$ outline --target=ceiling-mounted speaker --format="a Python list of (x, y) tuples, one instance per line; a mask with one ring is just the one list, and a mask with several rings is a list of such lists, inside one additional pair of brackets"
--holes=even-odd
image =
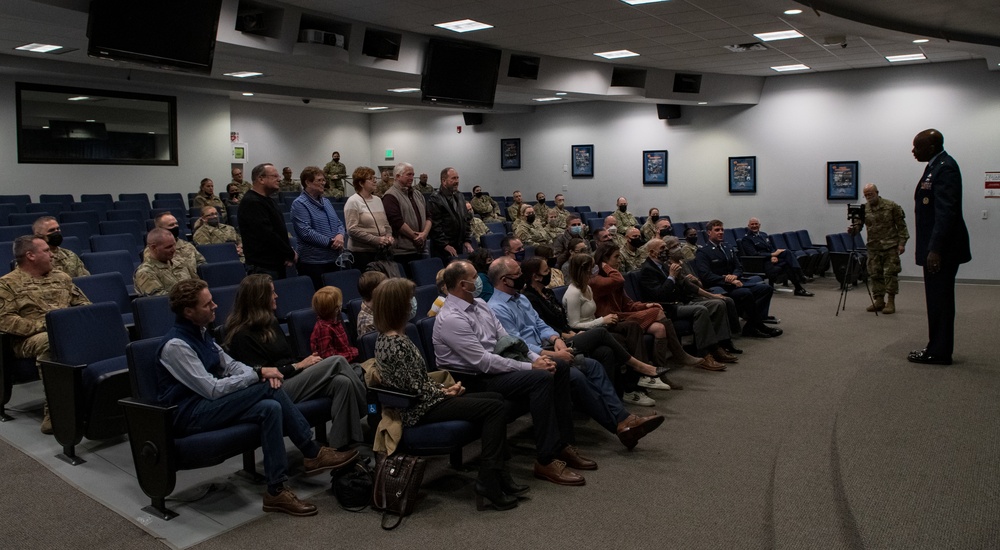
[(680, 105), (666, 104), (657, 104), (657, 112), (658, 118), (662, 120), (679, 119), (681, 116), (681, 110)]
[(673, 93), (691, 93), (696, 94), (700, 92), (700, 90), (702, 75), (698, 74), (675, 73), (673, 89)]
[(507, 77), (531, 80), (537, 80), (540, 63), (540, 57), (514, 54), (511, 54), (509, 62)]
[(466, 126), (479, 125), (483, 123), (484, 118), (482, 113), (463, 112), (464, 121)]
[(362, 48), (362, 54), (371, 57), (382, 59), (398, 60), (402, 36), (400, 33), (389, 32), (370, 28), (366, 28)]

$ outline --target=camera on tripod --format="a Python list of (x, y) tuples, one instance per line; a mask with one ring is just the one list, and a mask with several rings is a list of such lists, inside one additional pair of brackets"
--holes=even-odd
[(852, 226), (859, 226), (864, 224), (865, 218), (865, 204), (848, 204), (848, 219), (851, 223)]

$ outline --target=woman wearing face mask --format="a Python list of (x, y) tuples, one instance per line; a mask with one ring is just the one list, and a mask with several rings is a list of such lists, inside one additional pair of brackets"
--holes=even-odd
[(685, 262), (693, 262), (695, 258), (698, 248), (698, 230), (694, 227), (688, 227), (684, 232), (684, 242), (680, 244), (682, 254)]
[(329, 446), (342, 450), (351, 445), (363, 441), (360, 421), (366, 414), (366, 388), (360, 377), (344, 357), (335, 355), (322, 360), (316, 353), (300, 360), (296, 358), (274, 314), (278, 299), (271, 277), (263, 274), (254, 274), (245, 278), (238, 289), (233, 309), (226, 321), (223, 346), (232, 357), (248, 365), (277, 369), (284, 377), (282, 387), (295, 403), (325, 395), (332, 399), (331, 414), (332, 420), (328, 435)]
[(660, 219), (659, 209), (655, 208), (649, 208), (648, 216), (646, 221), (641, 228), (641, 232), (644, 239), (647, 241), (657, 236), (656, 222)]
[(213, 206), (217, 209), (220, 219), (224, 221), (228, 218), (225, 205), (221, 199), (214, 193), (214, 182), (209, 178), (204, 178), (200, 183), (199, 193), (194, 197), (193, 206), (198, 208), (202, 208), (206, 206)]
[(506, 424), (504, 399), (499, 393), (479, 392), (467, 395), (461, 383), (438, 384), (429, 377), (425, 360), (411, 340), (404, 334), (408, 318), (406, 304), (414, 302), (414, 283), (408, 279), (394, 278), (383, 282), (374, 292), (372, 307), (379, 333), (375, 346), (376, 370), (383, 386), (417, 394), (417, 404), (400, 411), (404, 427), (451, 420), (469, 420), (482, 427), (482, 451), (478, 476), (474, 489), (477, 499), (477, 509), (484, 510), (488, 504), (499, 510), (510, 510), (518, 505), (517, 497), (528, 492), (529, 488), (515, 483), (506, 466)]

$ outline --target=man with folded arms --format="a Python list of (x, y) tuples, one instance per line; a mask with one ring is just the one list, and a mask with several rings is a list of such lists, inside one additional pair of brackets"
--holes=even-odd
[(580, 455), (570, 443), (573, 439), (572, 409), (569, 366), (556, 364), (551, 358), (525, 350), (524, 357), (514, 358), (497, 354), (497, 342), (508, 343), (512, 341), (493, 312), (482, 299), (477, 298), (483, 286), (473, 265), (466, 260), (455, 260), (445, 268), (443, 279), (448, 294), (434, 324), (433, 337), (434, 351), (438, 368), (448, 371), (471, 392), (488, 391), (502, 393), (508, 400), (528, 402), (535, 432), (537, 459), (533, 469), (535, 477), (561, 485), (585, 485), (585, 477), (567, 467), (579, 469), (597, 469), (596, 463)]
[(312, 439), (311, 427), (284, 391), (280, 389), (282, 377), (278, 369), (270, 367), (252, 368), (231, 358), (213, 339), (208, 327), (215, 317), (216, 306), (205, 282), (196, 278), (178, 283), (170, 292), (170, 307), (176, 316), (175, 326), (162, 338), (157, 361), (158, 400), (162, 406), (176, 406), (173, 418), (174, 428), (183, 435), (219, 429), (241, 423), (259, 424), (267, 488), (263, 501), (264, 512), (281, 512), (296, 516), (316, 515), (316, 507), (297, 498), (284, 484), (287, 479), (287, 460), (283, 436), (288, 436), (304, 455), (303, 466), (306, 474), (311, 475), (349, 465), (357, 458), (357, 450), (342, 452), (320, 445)]

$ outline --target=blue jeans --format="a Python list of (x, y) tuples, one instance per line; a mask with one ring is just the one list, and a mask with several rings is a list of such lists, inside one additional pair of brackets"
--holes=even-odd
[(259, 425), (260, 429), (266, 481), (269, 488), (278, 487), (287, 480), (287, 461), (284, 442), (284, 434), (308, 457), (315, 457), (320, 447), (313, 439), (311, 427), (283, 390), (271, 388), (268, 383), (258, 383), (213, 400), (201, 399), (193, 408), (184, 429), (187, 434), (220, 429), (240, 423), (253, 423)]
[(586, 358), (582, 361), (576, 361), (570, 371), (570, 380), (573, 396), (577, 403), (599, 424), (612, 433), (616, 433), (618, 423), (627, 418), (630, 414), (626, 409), (618, 396), (612, 383), (601, 364), (591, 358)]

